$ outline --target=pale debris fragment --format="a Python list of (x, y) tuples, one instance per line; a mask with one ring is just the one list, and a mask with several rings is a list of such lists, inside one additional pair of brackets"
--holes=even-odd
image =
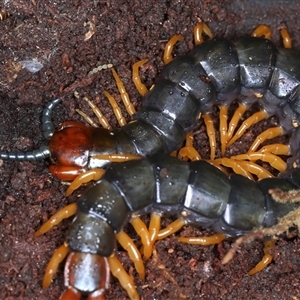
[(34, 73), (35, 73), (41, 70), (44, 66), (43, 64), (35, 59), (31, 59), (33, 60), (25, 60), (18, 62), (24, 67), (22, 68), (26, 68), (29, 72)]
[(113, 64), (109, 63), (108, 64), (104, 64), (97, 67), (91, 70), (88, 74), (88, 76), (90, 76), (102, 70), (112, 68), (113, 66)]
[(89, 21), (84, 23), (84, 27), (89, 26), (89, 30), (85, 35), (84, 41), (86, 41), (90, 39), (95, 33), (96, 32), (95, 25), (93, 22)]

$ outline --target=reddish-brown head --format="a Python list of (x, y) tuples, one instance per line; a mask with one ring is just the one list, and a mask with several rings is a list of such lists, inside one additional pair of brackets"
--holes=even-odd
[(68, 256), (65, 266), (64, 276), (65, 282), (66, 290), (61, 296), (60, 300), (69, 300), (71, 299), (76, 300), (80, 299), (81, 294), (88, 294), (88, 300), (105, 300), (104, 294), (105, 290), (109, 287), (110, 273), (109, 265), (107, 259), (107, 258), (100, 256), (96, 254), (77, 252), (71, 252)]
[(64, 180), (71, 180), (84, 170), (88, 164), (89, 156), (89, 152), (91, 148), (93, 127), (89, 127), (77, 122), (70, 121), (68, 122), (62, 123), (58, 129), (51, 138), (49, 143), (49, 147), (52, 159), (56, 165), (50, 166), (49, 171), (55, 176)]

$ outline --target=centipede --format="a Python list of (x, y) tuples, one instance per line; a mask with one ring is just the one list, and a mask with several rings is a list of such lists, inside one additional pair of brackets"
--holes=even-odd
[[(254, 36), (243, 37), (233, 41), (221, 38), (213, 38), (206, 25), (195, 28), (195, 48), (186, 55), (172, 58), (167, 50), (165, 59), (166, 65), (154, 87), (147, 93), (135, 72), (136, 81), (141, 94), (145, 94), (142, 108), (137, 113), (132, 107), (122, 86), (119, 89), (133, 121), (117, 129), (94, 128), (72, 121), (63, 123), (55, 132), (51, 119), (51, 112), (60, 100), (50, 101), (43, 113), (43, 135), (50, 138), (49, 145), (30, 152), (18, 153), (1, 152), (0, 157), (5, 160), (34, 160), (50, 158), (57, 164), (50, 166), (50, 172), (61, 179), (71, 180), (78, 176), (81, 185), (83, 172), (106, 166), (112, 155), (128, 154), (129, 160), (140, 156), (149, 158), (108, 165), (106, 172), (90, 177), (97, 182), (79, 198), (77, 203), (66, 208), (47, 223), (37, 232), (37, 236), (47, 231), (64, 217), (75, 215), (64, 245), (57, 250), (49, 264), (44, 281), (44, 286), (48, 286), (57, 267), (57, 257), (64, 258), (69, 253), (65, 269), (66, 291), (60, 299), (65, 300), (71, 295), (80, 300), (81, 294), (89, 294), (89, 299), (102, 299), (109, 282), (109, 270), (117, 277), (131, 299), (140, 299), (133, 282), (113, 253), (116, 240), (128, 251), (141, 278), (144, 274), (141, 255), (148, 259), (151, 255), (153, 242), (175, 232), (187, 223), (213, 228), (218, 234), (203, 243), (211, 244), (218, 243), (228, 236), (241, 236), (253, 231), (257, 227), (272, 228), (285, 219), (287, 224), (285, 228), (293, 224), (291, 215), (298, 207), (297, 201), (290, 203), (282, 203), (271, 192), (277, 189), (287, 193), (299, 188), (299, 89), (300, 75), (297, 67), (300, 59), (298, 52), (290, 48), (289, 39), (284, 31), (282, 35), (287, 41), (284, 48), (277, 48), (268, 38), (266, 27), (262, 26), (254, 32)], [(214, 159), (215, 135), (214, 130), (206, 129), (210, 138), (212, 163), (232, 167), (235, 171), (239, 169), (246, 178), (238, 174), (228, 177), (214, 166), (202, 161), (188, 163), (164, 155), (181, 148), (188, 132), (194, 129), (200, 113), (207, 124), (211, 123), (210, 115), (214, 106), (220, 106), (220, 136), (222, 153), (225, 153), (226, 147), (239, 139), (250, 126), (273, 115), (278, 118), (280, 126), (267, 130), (258, 137), (244, 156), (234, 157), (229, 161)], [(122, 229), (130, 221), (143, 241), (142, 254), (138, 250)], [(280, 178), (265, 178), (274, 177), (251, 162), (238, 162), (244, 159), (252, 161), (261, 160), (269, 162), (280, 172)], [(160, 217), (163, 212), (177, 214), (179, 220), (165, 229), (160, 230)], [(290, 135), (289, 145), (274, 144), (257, 149), (267, 139), (284, 134)], [(256, 102), (262, 107), (260, 111), (242, 123), (236, 132), (236, 127), (245, 111)], [(241, 94), (239, 106), (228, 126), (227, 121), (228, 108)], [(252, 212), (249, 198), (241, 196), (243, 187), (250, 187), (256, 196)], [(149, 228), (144, 227), (136, 216), (152, 212)], [(195, 153), (193, 147), (184, 147), (180, 154), (193, 160)], [(87, 289), (80, 277), (84, 272), (92, 284)], [(220, 191), (211, 190), (211, 182), (222, 181)], [(289, 155), (286, 164), (278, 155)], [(257, 182), (252, 181), (252, 172), (261, 180)], [(203, 43), (202, 32), (211, 38)], [(176, 35), (169, 47), (181, 38)], [(265, 230), (265, 235), (279, 232)], [(70, 193), (77, 187), (71, 186)]]

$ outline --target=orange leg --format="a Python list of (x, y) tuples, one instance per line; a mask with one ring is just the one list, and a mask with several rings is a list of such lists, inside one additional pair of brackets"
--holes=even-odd
[(159, 231), (161, 227), (161, 215), (157, 213), (152, 213), (151, 216), (149, 227), (149, 234), (151, 243), (153, 246), (153, 244), (157, 238)]
[(130, 100), (128, 93), (127, 93), (123, 83), (122, 82), (115, 70), (112, 67), (112, 72), (118, 88), (122, 101), (128, 114), (131, 116), (135, 113), (136, 113), (136, 111), (133, 105)]
[(263, 25), (259, 25), (252, 33), (251, 36), (256, 37), (263, 37), (267, 39), (271, 39), (271, 31), (269, 27), (265, 25), (261, 24)]
[(56, 274), (59, 264), (65, 259), (70, 250), (66, 244), (64, 243), (63, 245), (56, 249), (52, 257), (47, 266), (44, 277), (43, 282), (43, 288), (47, 288), (50, 285), (54, 275)]
[(143, 96), (148, 92), (148, 88), (142, 83), (139, 73), (139, 67), (145, 64), (148, 60), (149, 59), (144, 59), (142, 60), (137, 62), (133, 65), (132, 70), (132, 81), (133, 81), (138, 92)]
[[(128, 114), (132, 116), (136, 111), (122, 82), (116, 71), (115, 71), (113, 67), (111, 69), (114, 78), (123, 103)], [(103, 91), (104, 94), (108, 99), (113, 110), (117, 120), (120, 126), (124, 126), (127, 123), (125, 118), (123, 115), (120, 107), (113, 96), (106, 91)], [(98, 119), (100, 124), (105, 128), (112, 131), (112, 128), (108, 121), (99, 108), (94, 105), (86, 96), (84, 99), (89, 105)], [(80, 110), (76, 110), (79, 114), (83, 116), (86, 121), (94, 127), (98, 127), (98, 125), (86, 114)], [(79, 98), (79, 95), (76, 91), (74, 94), (76, 98)]]
[[(96, 128), (99, 127), (97, 123), (88, 115), (79, 109), (75, 109), (77, 113), (83, 117), (87, 123), (88, 123), (92, 126)], [(108, 122), (108, 120), (104, 116), (103, 114), (103, 119), (104, 117), (107, 121), (107, 124), (104, 125), (108, 126), (109, 131), (110, 130), (112, 130), (112, 126), (111, 128)], [(104, 128), (106, 128), (105, 126)]]
[(211, 152), (210, 155), (211, 160), (213, 160), (215, 159), (216, 145), (216, 136), (213, 121), (210, 115), (206, 114), (204, 114), (203, 117), (207, 130), (207, 135), (208, 135)]
[(185, 161), (184, 157), (185, 158), (192, 160), (190, 161), (201, 160), (201, 157), (199, 153), (195, 148), (191, 146), (189, 147), (185, 146), (179, 150), (179, 157), (183, 158)]
[(221, 234), (216, 234), (206, 237), (179, 237), (178, 240), (180, 242), (197, 245), (210, 245), (217, 244), (224, 240), (226, 237), (225, 235)]
[(143, 255), (144, 260), (145, 260), (149, 259), (152, 254), (152, 247), (150, 239), (150, 235), (148, 230), (145, 224), (140, 218), (136, 217), (135, 217), (130, 220), (131, 225), (134, 227), (134, 228), (136, 232), (141, 238), (141, 239), (143, 246)]
[(226, 150), (227, 138), (227, 134), (228, 126), (227, 128), (228, 114), (228, 106), (220, 106), (219, 108), (220, 110), (219, 115), (220, 123), (219, 127), (220, 135), (221, 147), (221, 151), (222, 155), (224, 155)]
[(228, 141), (227, 146), (228, 146), (232, 144), (243, 135), (246, 131), (248, 129), (253, 125), (268, 117), (267, 113), (263, 111), (260, 111), (254, 114), (244, 121), (234, 136)]
[[(178, 157), (186, 161), (190, 158), (188, 157), (187, 156), (188, 148), (194, 148), (193, 145), (194, 138), (193, 136), (193, 132), (191, 131), (186, 134), (185, 142), (185, 146), (180, 149), (178, 153)], [(182, 149), (182, 153), (180, 153), (181, 151)]]
[(193, 136), (193, 132), (190, 132), (186, 134), (186, 139), (185, 146), (179, 150), (178, 157), (184, 159), (182, 160), (186, 160), (190, 159), (191, 161), (200, 160), (201, 158), (201, 157), (197, 150), (194, 148), (193, 143), (194, 138)]
[(283, 41), (284, 48), (292, 48), (292, 40), (287, 30), (287, 29), (284, 28), (280, 30), (281, 37)]
[(214, 162), (216, 164), (223, 165), (223, 166), (231, 168), (234, 172), (234, 173), (239, 174), (251, 180), (255, 180), (254, 179), (248, 170), (246, 170), (242, 164), (244, 162), (233, 160), (235, 159), (229, 158), (217, 158), (219, 159), (215, 159)]
[[(238, 123), (241, 119), (246, 110), (247, 110), (248, 106), (244, 104), (239, 104), (239, 106), (237, 110), (235, 112), (228, 126), (227, 136), (226, 139), (226, 143), (227, 145), (227, 141), (231, 139), (236, 128), (238, 124)], [(225, 153), (222, 152), (222, 155), (226, 154)]]
[(66, 192), (66, 196), (68, 196), (71, 194), (77, 189), (84, 184), (89, 182), (93, 180), (95, 181), (100, 179), (103, 175), (105, 172), (105, 170), (103, 169), (91, 169), (77, 176), (72, 183), (71, 183)]
[(143, 279), (145, 278), (145, 270), (143, 261), (140, 253), (136, 247), (133, 241), (124, 231), (120, 231), (120, 232), (116, 234), (116, 238), (123, 248), (127, 251), (129, 256), (133, 262), (135, 266), (135, 268), (138, 273), (140, 278)]
[(119, 125), (121, 127), (127, 124), (127, 122), (122, 112), (120, 107), (117, 103), (114, 97), (106, 91), (103, 91), (103, 93), (107, 98), (112, 108)]
[(254, 179), (251, 174), (255, 175), (260, 179), (266, 178), (270, 178), (274, 177), (273, 175), (264, 168), (250, 161), (251, 162), (241, 160), (241, 161), (233, 159), (235, 158), (233, 157), (230, 158), (223, 158), (217, 159), (216, 158), (215, 163), (224, 165), (224, 166), (232, 168), (234, 172), (248, 178), (249, 179), (254, 181)]
[(280, 136), (284, 134), (284, 130), (280, 127), (278, 126), (276, 127), (270, 128), (266, 130), (257, 136), (255, 140), (250, 147), (248, 151), (248, 152), (252, 152), (257, 150), (260, 145), (265, 141), (269, 139), (276, 138), (274, 137)]
[(204, 38), (203, 33), (207, 35), (210, 39), (213, 38), (213, 35), (210, 29), (205, 23), (201, 23), (194, 26), (194, 41), (196, 45), (200, 44), (204, 42)]
[(242, 155), (232, 156), (232, 159), (243, 160), (250, 160), (252, 161), (261, 160), (265, 162), (268, 162), (269, 164), (280, 172), (284, 172), (286, 169), (286, 162), (285, 162), (279, 157), (275, 155), (268, 152), (252, 152), (254, 153), (240, 154)]
[(156, 239), (159, 240), (163, 239), (172, 234), (176, 232), (183, 227), (186, 223), (184, 219), (179, 218), (177, 219), (166, 227), (158, 232), (157, 237)]
[[(203, 33), (204, 33), (210, 38), (214, 37), (211, 31), (207, 25), (202, 23), (203, 24), (197, 24), (194, 28), (194, 40), (196, 45), (201, 43), (205, 41), (204, 40)], [(163, 58), (164, 64), (168, 64), (173, 58), (172, 54), (174, 47), (175, 44), (184, 38), (180, 35), (174, 35), (168, 42), (165, 47)]]
[(268, 171), (264, 168), (257, 164), (250, 161), (242, 161), (241, 164), (242, 167), (250, 173), (256, 175), (260, 181), (260, 179), (268, 178), (272, 178), (275, 176)]
[(108, 259), (109, 266), (111, 271), (112, 275), (118, 279), (121, 285), (127, 292), (131, 300), (139, 300), (140, 298), (135, 287), (134, 283), (132, 279), (127, 273), (118, 259), (113, 253)]
[(275, 246), (275, 242), (271, 240), (264, 242), (264, 255), (260, 262), (252, 269), (248, 272), (249, 275), (253, 275), (259, 272), (269, 265), (271, 262), (273, 258), (270, 253), (270, 250), (274, 248)]
[[(99, 108), (90, 100), (86, 97), (83, 97), (83, 100), (85, 100), (91, 108), (93, 112), (97, 117), (99, 122), (103, 128), (105, 128), (109, 130), (111, 130), (113, 129), (111, 125), (109, 123), (107, 119), (103, 114)], [(97, 123), (96, 123), (86, 114), (82, 111), (78, 109), (76, 109), (77, 113), (79, 113), (90, 125), (94, 127), (98, 127)], [(76, 92), (74, 92), (74, 96), (78, 99), (79, 99), (79, 94)]]
[(291, 150), (289, 145), (279, 144), (269, 144), (271, 145), (267, 145), (261, 148), (258, 152), (264, 153), (265, 152), (269, 152), (275, 155), (284, 155), (288, 156), (291, 155), (290, 149)]
[(148, 231), (149, 240), (149, 244), (145, 245), (143, 242), (143, 247), (141, 253), (143, 254), (143, 258), (145, 261), (149, 259), (151, 255), (152, 255), (154, 242), (158, 239), (157, 238), (160, 228), (161, 222), (161, 215), (156, 213), (152, 213), (151, 215), (149, 227)]
[[(271, 39), (271, 31), (269, 27), (265, 25), (260, 25), (253, 31), (252, 36), (255, 37), (264, 37), (267, 39)], [(284, 48), (292, 48), (292, 41), (290, 36), (286, 28), (284, 28), (280, 30), (281, 37), (283, 42)]]
[(138, 160), (142, 158), (140, 155), (130, 154), (104, 154), (100, 155), (94, 155), (90, 157), (96, 158), (102, 160), (107, 160), (113, 162), (122, 162), (130, 160)]
[(66, 206), (57, 212), (46, 222), (40, 227), (38, 231), (35, 232), (34, 236), (37, 237), (47, 232), (52, 229), (52, 228), (58, 224), (64, 219), (68, 218), (76, 214), (77, 207), (76, 203), (73, 203)]
[(164, 51), (163, 60), (164, 64), (168, 64), (173, 58), (172, 54), (174, 47), (175, 44), (179, 41), (183, 39), (184, 38), (180, 35), (174, 35), (168, 42), (165, 47)]

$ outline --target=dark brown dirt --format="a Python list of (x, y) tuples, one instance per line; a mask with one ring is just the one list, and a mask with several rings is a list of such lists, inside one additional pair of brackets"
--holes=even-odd
[[(0, 150), (24, 150), (36, 148), (45, 142), (41, 134), (40, 119), (42, 108), (50, 100), (61, 96), (63, 103), (54, 113), (54, 121), (56, 125), (65, 120), (82, 120), (75, 112), (76, 106), (89, 111), (85, 104), (75, 99), (73, 95), (74, 90), (93, 99), (116, 127), (109, 107), (102, 93), (104, 89), (118, 95), (110, 71), (102, 71), (91, 77), (86, 74), (96, 66), (112, 62), (123, 80), (134, 103), (140, 108), (141, 99), (131, 81), (131, 65), (138, 60), (146, 57), (151, 60), (142, 71), (142, 77), (147, 86), (152, 86), (163, 65), (161, 59), (165, 43), (173, 34), (182, 33), (186, 39), (176, 47), (176, 54), (183, 54), (193, 47), (192, 30), (195, 23), (205, 21), (216, 35), (229, 38), (249, 34), (258, 24), (265, 23), (272, 28), (275, 42), (279, 44), (278, 28), (286, 24), (293, 39), (295, 48), (300, 50), (300, 21), (298, 17), (300, 6), (299, 1), (219, 1), (215, 0), (189, 1), (50, 1), (4, 1), (0, 0), (0, 6), (12, 15), (0, 23), (0, 59), (1, 63), (0, 82)], [(228, 265), (220, 266), (220, 260), (231, 246), (228, 240), (219, 246), (203, 247), (180, 244), (172, 237), (156, 243), (156, 253), (146, 264), (146, 281), (139, 280), (133, 270), (133, 276), (142, 299), (300, 299), (300, 240), (296, 237), (286, 240), (281, 238), (273, 251), (274, 261), (268, 268), (254, 276), (248, 276), (246, 272), (262, 258), (262, 243), (258, 241), (242, 247), (233, 260)], [(44, 236), (32, 238), (38, 227), (60, 208), (76, 200), (76, 195), (66, 198), (64, 194), (66, 188), (47, 171), (47, 162), (4, 162), (0, 168), (0, 299), (57, 300), (63, 289), (63, 266), (59, 271), (50, 287), (44, 291), (41, 286), (44, 270), (55, 248), (63, 243), (69, 220), (63, 222)], [(126, 299), (126, 294), (117, 281), (112, 279), (110, 288), (107, 292), (107, 299)], [(39, 61), (44, 66), (39, 72), (33, 73), (21, 67), (20, 61)], [(204, 231), (187, 226), (179, 235), (202, 235)], [(90, 27), (83, 25), (89, 21), (95, 25), (95, 34), (85, 42), (84, 38)], [(127, 270), (133, 267), (125, 252), (120, 250), (119, 256)]]

